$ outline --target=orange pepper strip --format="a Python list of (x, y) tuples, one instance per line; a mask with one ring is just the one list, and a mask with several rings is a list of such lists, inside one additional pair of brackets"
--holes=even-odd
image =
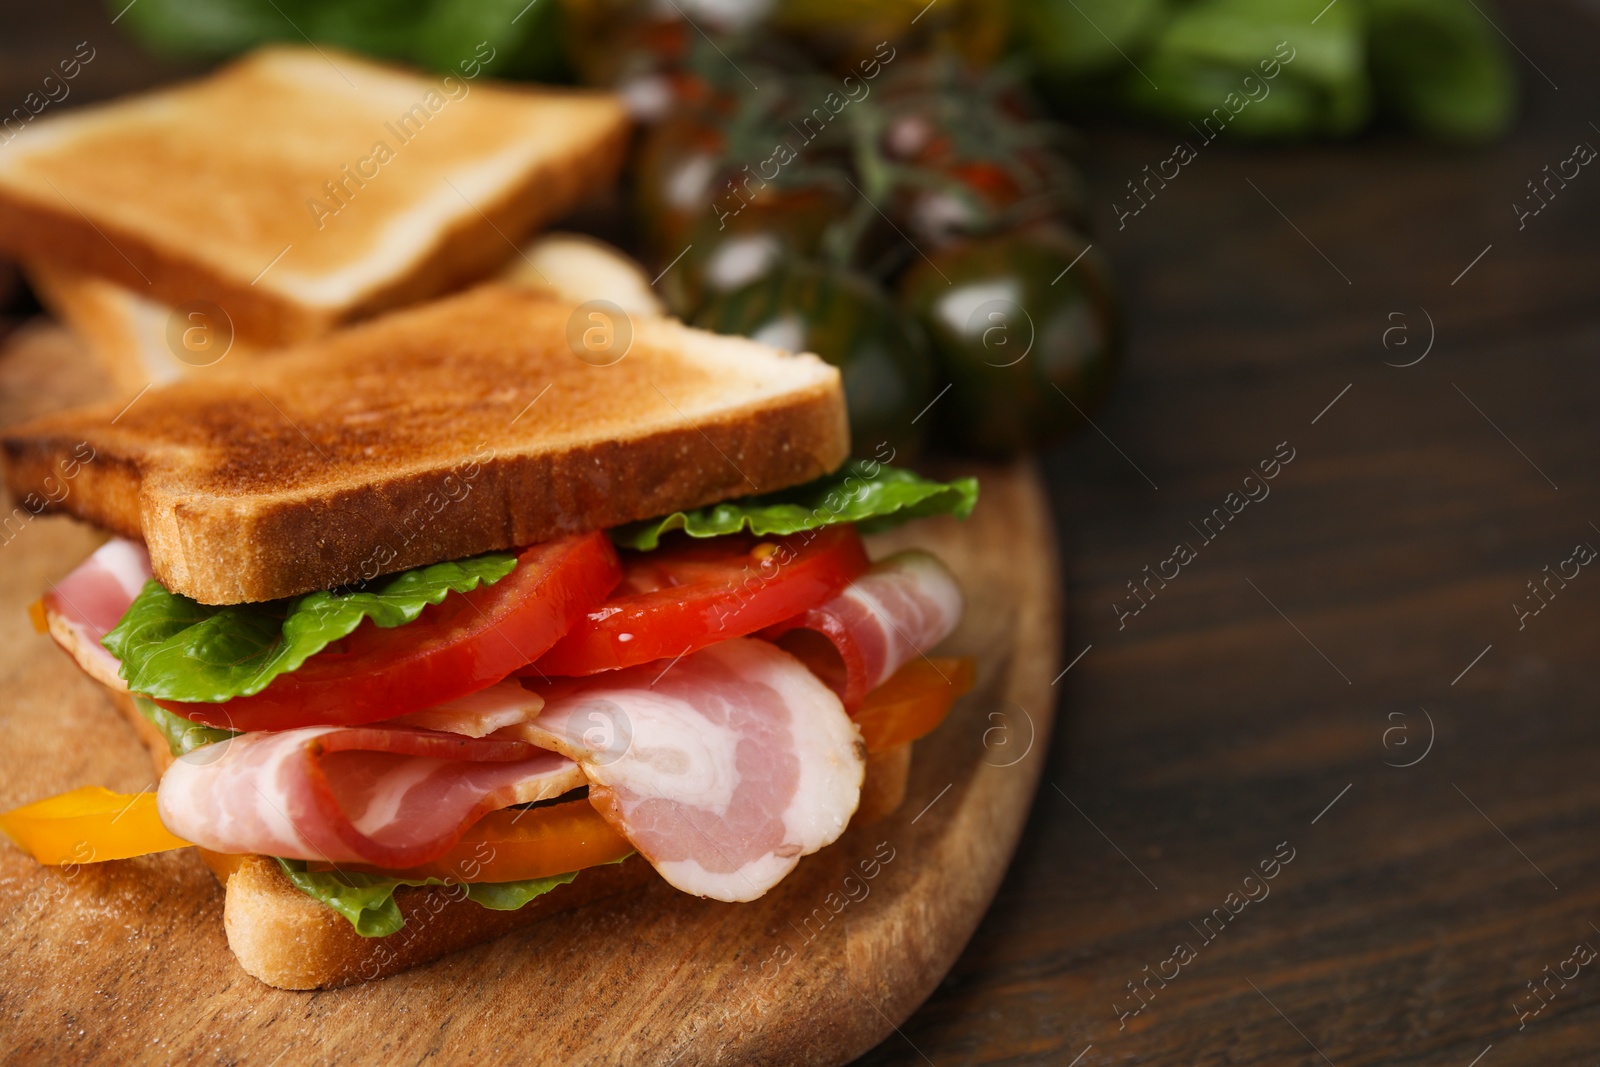
[(917, 658), (899, 669), (891, 678), (869, 693), (853, 717), (861, 731), (869, 753), (877, 753), (898, 744), (915, 740), (928, 734), (942, 722), (957, 698), (971, 690), (975, 675), (973, 658)]
[(121, 859), (187, 847), (191, 844), (169, 832), (159, 819), (156, 793), (120, 794), (95, 786), (88, 786), (26, 805), (0, 815), (0, 829), (40, 863), (53, 866)]
[(389, 874), (406, 878), (437, 878), (460, 882), (501, 882), (547, 877), (621, 859), (634, 851), (634, 847), (585, 800), (581, 799), (558, 804), (528, 809), (504, 809), (492, 812), (468, 829), (462, 839), (446, 854), (421, 866), (398, 871), (357, 864), (308, 862), (308, 869), (315, 871), (339, 870)]

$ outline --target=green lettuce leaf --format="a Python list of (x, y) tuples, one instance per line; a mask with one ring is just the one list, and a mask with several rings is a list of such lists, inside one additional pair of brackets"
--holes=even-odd
[(635, 550), (655, 550), (663, 533), (681, 529), (691, 537), (705, 538), (749, 531), (758, 536), (791, 534), (838, 523), (855, 523), (863, 533), (877, 532), (917, 518), (949, 514), (965, 519), (976, 504), (979, 490), (976, 478), (966, 477), (945, 483), (928, 480), (911, 471), (866, 461), (853, 461), (833, 474), (799, 487), (765, 495), (749, 497), (627, 525), (610, 531), (615, 544)]
[(276, 602), (221, 607), (204, 605), (168, 590), (152, 578), (102, 643), (122, 661), (121, 676), (135, 693), (173, 701), (217, 703), (258, 693), (280, 675), (296, 670), (311, 656), (354, 631), (365, 618), (386, 629), (417, 620), (424, 608), (438, 603), (452, 592), (463, 593), (499, 582), (516, 567), (514, 554), (494, 553), (408, 571), (389, 578), (373, 591), (346, 592), (320, 591)]
[(237, 735), (236, 731), (210, 727), (195, 722), (168, 710), (142, 697), (135, 696), (134, 701), (139, 712), (161, 733), (174, 757), (178, 757), (196, 749)]
[(394, 891), (401, 886), (413, 887), (454, 885), (464, 891), (466, 897), (489, 909), (505, 911), (517, 910), (536, 898), (574, 880), (579, 872), (571, 872), (544, 878), (498, 883), (464, 883), (435, 878), (415, 880), (355, 872), (309, 872), (304, 861), (276, 859), (289, 881), (303, 892), (327, 905), (350, 922), (358, 934), (364, 937), (385, 937), (402, 929), (406, 922), (393, 898)]

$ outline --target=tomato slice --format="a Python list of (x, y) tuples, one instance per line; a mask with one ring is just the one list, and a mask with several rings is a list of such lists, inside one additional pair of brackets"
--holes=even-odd
[(620, 859), (634, 852), (634, 846), (616, 830), (584, 799), (528, 809), (504, 809), (492, 812), (471, 827), (450, 851), (427, 864), (397, 871), (355, 864), (307, 863), (310, 870), (338, 870), (388, 874), (403, 878), (436, 878), (462, 882), (500, 882), (549, 877)]
[(614, 589), (622, 574), (616, 552), (606, 534), (596, 532), (539, 544), (523, 550), (512, 573), (491, 586), (448, 596), (409, 624), (385, 630), (366, 621), (344, 641), (311, 657), (300, 669), (275, 679), (262, 693), (217, 704), (158, 701), (165, 708), (202, 724), (236, 730), (280, 730), (312, 725), (358, 725), (421, 710), (492, 685), (538, 658)]
[(970, 690), (974, 682), (974, 661), (970, 658), (918, 658), (907, 663), (885, 682), (869, 693), (853, 717), (860, 730), (869, 753), (877, 753), (898, 744), (919, 739), (942, 723), (956, 699)]
[(827, 602), (867, 569), (870, 563), (855, 527), (843, 524), (774, 539), (735, 534), (702, 540), (680, 539), (674, 544), (649, 553), (629, 553), (624, 562), (624, 579), (616, 594), (580, 621), (524, 674), (583, 675), (679, 656), (720, 641), (749, 634)]

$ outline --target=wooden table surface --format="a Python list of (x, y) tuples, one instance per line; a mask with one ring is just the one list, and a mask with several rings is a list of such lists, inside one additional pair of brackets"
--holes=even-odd
[[(1087, 135), (1099, 242), (1119, 270), (1131, 326), (1125, 375), (1098, 428), (1046, 457), (1061, 540), (1069, 613), (1057, 728), (1032, 818), (1000, 895), (949, 978), (866, 1062), (874, 1064), (1422, 1064), (1460, 1067), (1595, 1062), (1600, 1041), (1600, 976), (1583, 943), (1600, 947), (1600, 688), (1600, 578), (1575, 562), (1600, 545), (1596, 471), (1600, 356), (1600, 173), (1583, 172), (1520, 231), (1512, 206), (1580, 141), (1600, 146), (1596, 8), (1543, 2), (1500, 5), (1495, 19), (1519, 51), (1526, 113), (1514, 136), (1487, 151), (1449, 151), (1390, 136), (1286, 150), (1212, 144), (1120, 231), (1111, 210), (1126, 181), (1171, 154), (1173, 136), (1102, 128)], [(100, 7), (65, 5), (60, 24), (11, 4), (0, 92), (19, 98), (58, 50), (90, 35), (106, 49), (81, 86), (87, 98), (146, 83), (167, 74), (118, 40)], [(1245, 482), (1266, 461), (1275, 478)]]

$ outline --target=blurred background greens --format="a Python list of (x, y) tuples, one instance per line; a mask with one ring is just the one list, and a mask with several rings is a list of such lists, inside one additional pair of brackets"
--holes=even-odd
[(1090, 238), (1072, 123), (1133, 122), (1171, 126), (1180, 136), (1286, 142), (1354, 136), (1375, 126), (1455, 145), (1489, 141), (1507, 130), (1516, 112), (1516, 85), (1497, 30), (1472, 0), (922, 0), (139, 0), (122, 21), (155, 52), (218, 60), (267, 42), (315, 42), (458, 76), (487, 41), (491, 77), (608, 87), (622, 94), (639, 125), (625, 193), (630, 252), (645, 260), (672, 312), (698, 325), (816, 352), (842, 368), (858, 452), (910, 459), (930, 441), (963, 452), (1000, 458), (1059, 439), (1085, 424), (1113, 385), (1122, 329), (1112, 277)]
[(445, 72), (479, 41), (489, 40), (499, 52), (489, 71), (498, 77), (553, 81), (612, 79), (639, 65), (624, 47), (640, 23), (688, 18), (713, 33), (762, 31), (782, 35), (833, 58), (869, 51), (880, 40), (954, 50), (975, 64), (992, 63), (1007, 46), (1029, 62), (1042, 95), (1064, 114), (1084, 116), (1108, 107), (1118, 114), (1187, 122), (1206, 117), (1285, 40), (1298, 52), (1271, 105), (1248, 111), (1233, 128), (1243, 136), (1299, 138), (1356, 134), (1375, 119), (1387, 119), (1431, 137), (1457, 141), (1486, 140), (1505, 132), (1514, 114), (1516, 87), (1498, 32), (1474, 0), (1010, 0), (943, 0), (936, 10), (919, 0), (687, 0), (679, 4), (623, 0), (337, 0), (145, 0), (129, 9), (125, 20), (150, 47), (172, 55), (221, 58), (269, 41), (316, 41)]

